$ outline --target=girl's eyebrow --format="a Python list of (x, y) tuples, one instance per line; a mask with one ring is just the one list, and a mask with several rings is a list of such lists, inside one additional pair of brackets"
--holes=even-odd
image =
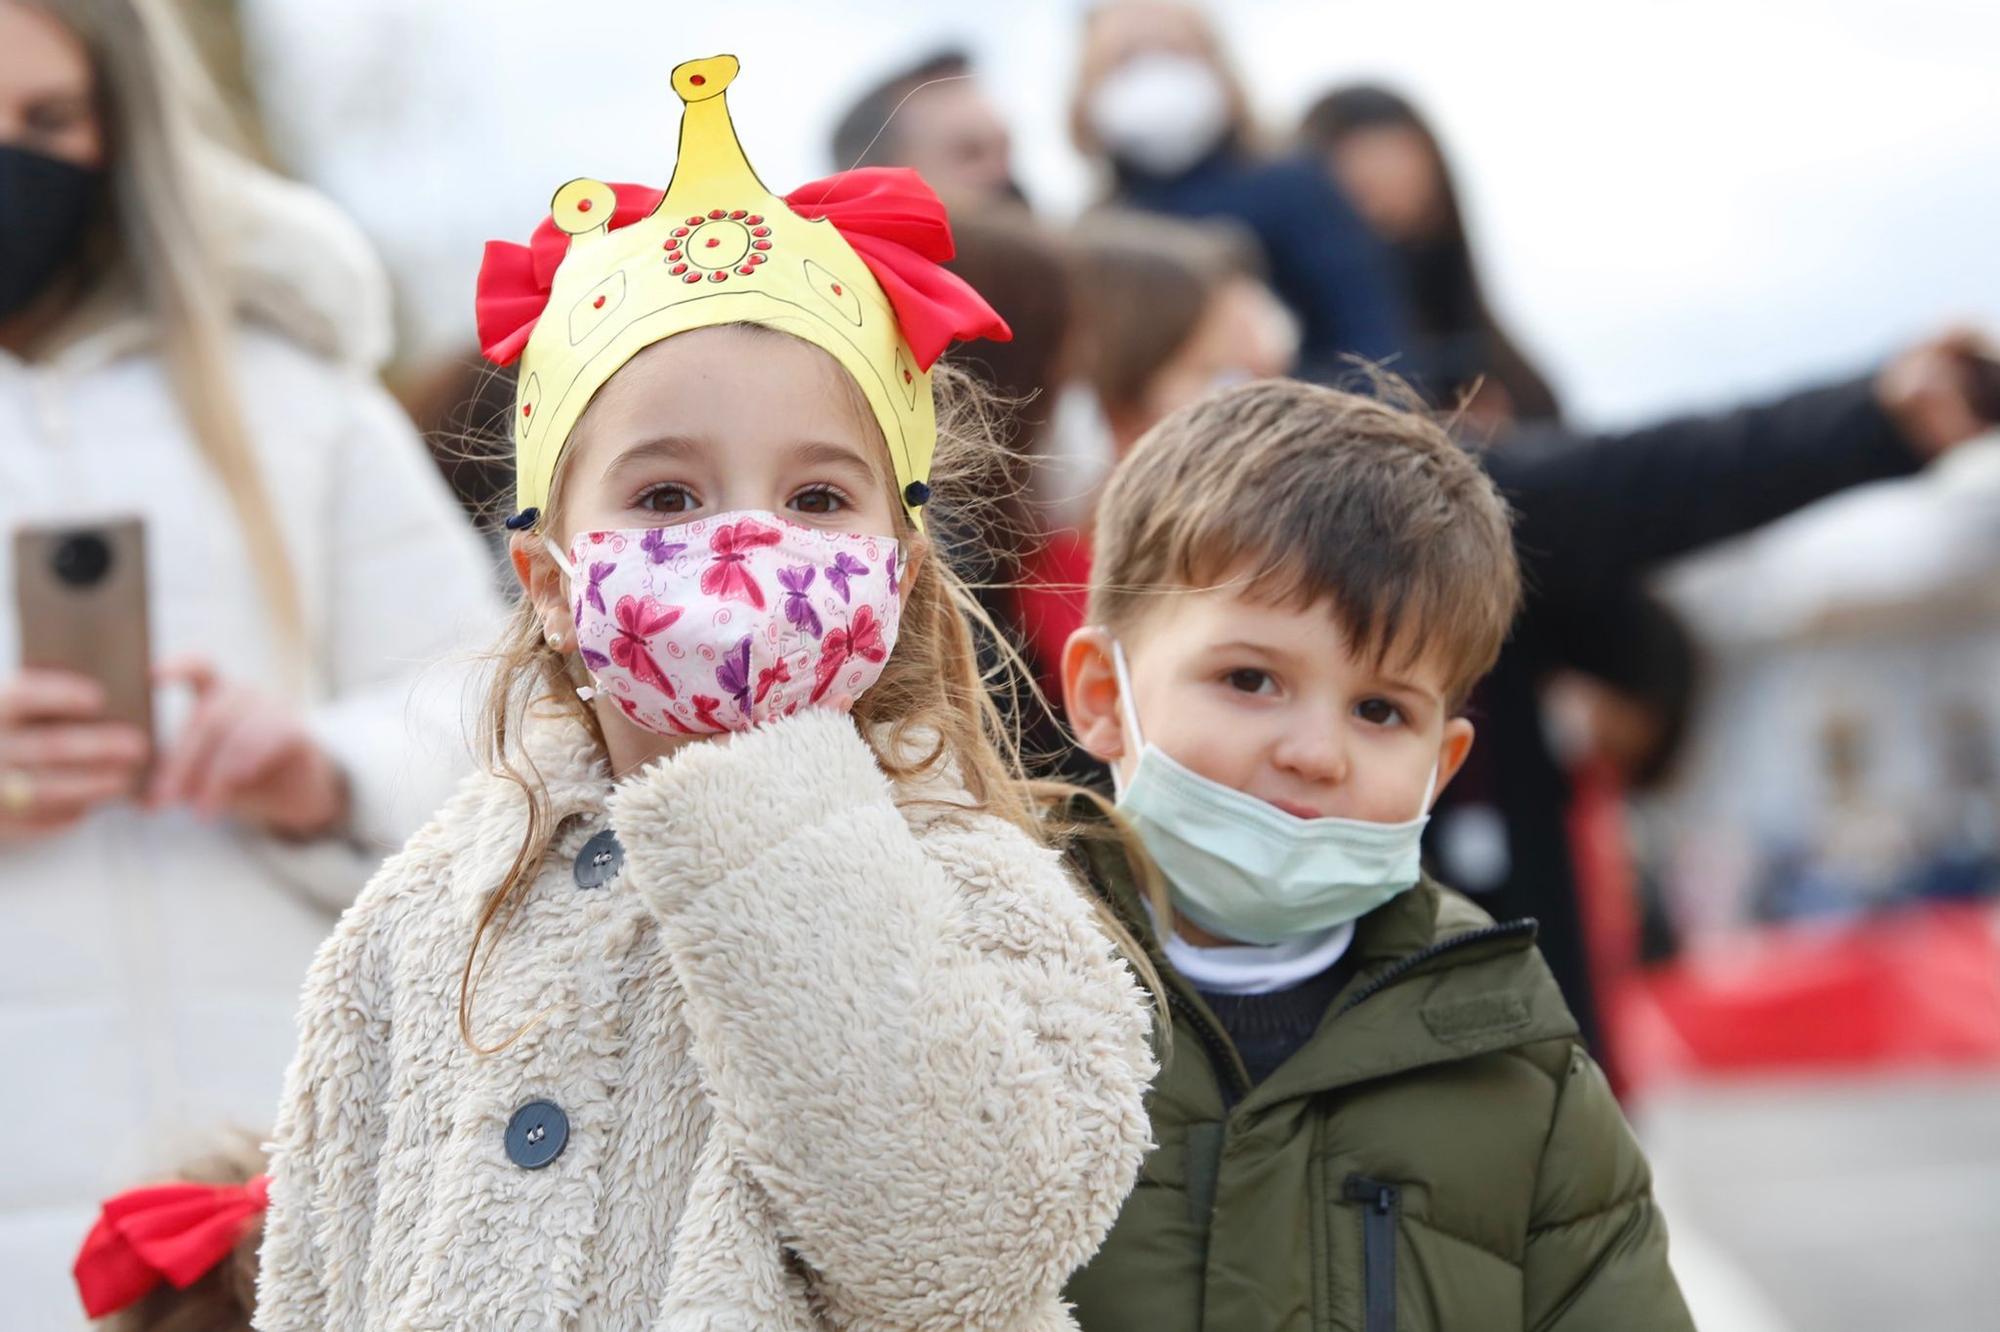
[(608, 479), (614, 477), (622, 471), (648, 462), (684, 460), (704, 454), (705, 447), (702, 441), (686, 436), (666, 435), (647, 439), (626, 447), (604, 468), (603, 476)]
[(879, 479), (879, 473), (857, 447), (850, 444), (825, 440), (805, 440), (795, 445), (792, 450), (793, 462), (805, 466), (837, 466), (850, 468), (872, 480)]

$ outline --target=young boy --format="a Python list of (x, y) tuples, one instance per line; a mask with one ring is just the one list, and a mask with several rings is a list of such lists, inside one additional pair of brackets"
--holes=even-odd
[(1114, 767), (1120, 812), (1148, 851), (1166, 891), (1152, 894), (1112, 838), (1084, 842), (1102, 890), (1153, 951), (1173, 1018), (1172, 1048), (1148, 1100), (1156, 1148), (1102, 1251), (1069, 1285), (1084, 1332), (1690, 1329), (1643, 1158), (1535, 947), (1533, 922), (1499, 923), (1419, 870), (1417, 843), (1431, 801), (1462, 765), (1474, 738), (1460, 705), (1497, 655), (1521, 596), (1506, 507), (1480, 468), (1430, 420), (1379, 401), (1286, 381), (1249, 384), (1170, 415), (1139, 441), (1098, 508), (1089, 620), (1067, 644), (1062, 674), (1069, 719), (1084, 748)]

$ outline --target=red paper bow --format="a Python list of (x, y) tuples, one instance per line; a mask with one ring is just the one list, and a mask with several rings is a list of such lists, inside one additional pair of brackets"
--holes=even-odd
[(134, 1189), (106, 1201), (74, 1264), (73, 1271), (87, 1316), (99, 1319), (137, 1302), (164, 1280), (185, 1290), (230, 1255), (250, 1224), (268, 1205), (269, 1176), (259, 1175), (244, 1185), (177, 1183)]
[[(828, 219), (867, 265), (886, 294), (921, 369), (927, 371), (952, 341), (982, 337), (998, 341), (1011, 340), (1011, 330), (990, 305), (960, 278), (939, 266), (955, 254), (945, 207), (915, 171), (903, 168), (861, 168), (803, 185), (786, 197), (785, 203), (803, 219)], [(545, 217), (526, 246), (504, 241), (486, 243), (476, 294), (477, 326), (483, 353), (496, 364), (506, 365), (518, 357), (545, 308), (556, 270), (568, 250), (569, 237)], [(612, 184), (616, 202), (610, 224), (614, 230), (651, 215), (663, 192), (635, 184)]]

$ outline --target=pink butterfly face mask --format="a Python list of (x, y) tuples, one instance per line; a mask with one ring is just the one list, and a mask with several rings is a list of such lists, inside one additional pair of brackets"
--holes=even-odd
[(880, 678), (896, 639), (900, 618), (901, 551), (893, 538), (814, 530), (762, 511), (737, 511), (670, 527), (584, 532), (573, 538), (567, 561), (550, 548), (570, 583), (579, 650), (598, 690), (636, 724), (662, 735), (712, 734), (738, 730), (812, 706), (830, 706), (859, 696)]

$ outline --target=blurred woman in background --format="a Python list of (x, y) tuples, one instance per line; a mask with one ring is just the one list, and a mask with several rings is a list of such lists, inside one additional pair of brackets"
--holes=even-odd
[(1199, 8), (1169, 0), (1111, 0), (1090, 10), (1085, 21), (1080, 69), (1071, 107), (1071, 135), (1078, 149), (1104, 172), (1109, 203), (1184, 218), (1220, 217), (1234, 220), (1256, 238), (1272, 288), (1301, 325), (1300, 375), (1328, 382), (1340, 379), (1346, 355), (1384, 362), (1408, 376), (1406, 320), (1381, 246), (1317, 164), (1298, 156), (1271, 156), (1253, 129), (1248, 94), (1226, 58), (1217, 31)]
[(1414, 337), (1413, 362), (1423, 370), (1423, 387), (1434, 402), (1448, 410), (1463, 404), (1465, 420), (1475, 434), (1488, 434), (1506, 423), (1552, 420), (1560, 415), (1557, 399), (1548, 382), (1496, 320), (1484, 294), (1454, 180), (1436, 135), (1408, 100), (1379, 86), (1359, 85), (1337, 89), (1320, 98), (1305, 115), (1299, 133), (1300, 145), (1342, 190), (1392, 256)]
[(157, 736), (105, 720), (103, 689), (78, 674), (16, 668), (24, 627), (10, 610), (0, 622), (0, 1067), (7, 1070), (12, 1155), (0, 1185), (0, 1276), (11, 1327), (53, 1328), (77, 1321), (68, 1265), (102, 1195), (171, 1162), (182, 1142), (227, 1123), (268, 1124), (291, 1045), (295, 996), (315, 945), (382, 855), (435, 806), (462, 766), (457, 681), (441, 669), (413, 699), (420, 668), (489, 626), (495, 604), (480, 550), (398, 410), (366, 373), (388, 348), (387, 291), (361, 237), (322, 202), (219, 146), (215, 112), (192, 56), (157, 0), (0, 0), (0, 517), (10, 529), (135, 515), (144, 520)]

